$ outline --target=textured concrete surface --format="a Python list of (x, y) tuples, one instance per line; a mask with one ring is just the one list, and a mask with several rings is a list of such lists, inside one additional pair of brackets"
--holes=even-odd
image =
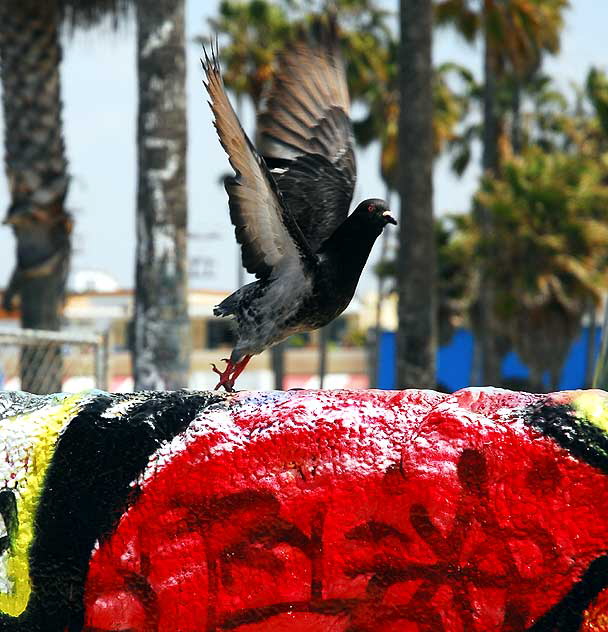
[(0, 629), (48, 632), (69, 630), (150, 632), (233, 630), (248, 631), (375, 631), (608, 630), (608, 395), (597, 390), (538, 395), (489, 389), (468, 389), (449, 395), (428, 391), (299, 391), (223, 395), (201, 392), (149, 393), (114, 395), (98, 392), (52, 398), (0, 393)]

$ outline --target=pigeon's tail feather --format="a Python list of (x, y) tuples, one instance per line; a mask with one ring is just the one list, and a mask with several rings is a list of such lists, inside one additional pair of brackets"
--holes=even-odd
[(213, 308), (213, 315), (220, 317), (226, 317), (235, 316), (237, 312), (238, 300), (237, 293), (234, 293), (226, 298), (219, 304)]

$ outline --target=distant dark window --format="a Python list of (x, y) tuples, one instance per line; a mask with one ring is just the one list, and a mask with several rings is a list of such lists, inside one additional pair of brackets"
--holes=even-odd
[(229, 321), (216, 319), (218, 320), (209, 320), (207, 323), (207, 347), (210, 349), (216, 348), (222, 346), (231, 346), (235, 340), (233, 326)]
[(126, 351), (131, 350), (133, 341), (134, 329), (134, 323), (132, 319), (127, 321), (115, 321), (112, 326), (111, 338), (113, 345), (115, 351)]

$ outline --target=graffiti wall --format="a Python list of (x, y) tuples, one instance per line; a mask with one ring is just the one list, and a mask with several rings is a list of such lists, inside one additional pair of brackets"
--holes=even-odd
[(491, 389), (468, 389), (449, 395), (426, 391), (304, 391), (224, 395), (196, 392), (113, 395), (99, 392), (45, 397), (0, 393), (0, 631), (175, 632), (214, 631), (451, 632), (543, 630), (608, 630), (608, 395), (595, 390), (536, 395)]

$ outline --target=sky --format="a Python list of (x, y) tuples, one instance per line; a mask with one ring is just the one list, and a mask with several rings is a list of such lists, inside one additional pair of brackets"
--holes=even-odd
[[(73, 270), (94, 269), (110, 274), (121, 287), (133, 287), (134, 273), (136, 174), (136, 85), (135, 28), (131, 23), (114, 32), (106, 24), (64, 40), (64, 56), (61, 72), (66, 147), (72, 179), (67, 204), (75, 219)], [(192, 265), (191, 287), (232, 291), (236, 287), (238, 258), (237, 247), (228, 214), (226, 194), (219, 182), (222, 174), (229, 170), (228, 162), (217, 140), (201, 82), (200, 47), (194, 40), (197, 35), (208, 33), (206, 19), (215, 12), (218, 3), (213, 0), (186, 0), (188, 144), (189, 258)], [(545, 69), (565, 88), (572, 82), (582, 83), (590, 65), (606, 68), (605, 26), (608, 22), (608, 2), (595, 0), (572, 0), (572, 7), (567, 14), (560, 55), (546, 60)], [(461, 180), (450, 174), (446, 158), (436, 164), (434, 179), (434, 201), (436, 214), (468, 210), (470, 198), (480, 172), (474, 165)], [(446, 28), (435, 33), (433, 54), (435, 63), (452, 60), (471, 68), (479, 79), (481, 68), (481, 49), (471, 47)], [(384, 187), (378, 173), (379, 148), (374, 146), (363, 152), (358, 151), (358, 181), (353, 204), (367, 197), (383, 197)], [(0, 225), (0, 287), (6, 285), (14, 264), (14, 238), (9, 228)], [(360, 285), (360, 292), (370, 289), (374, 282), (371, 269), (380, 249), (377, 242)], [(5, 173), (0, 170), (0, 214), (4, 213), (9, 203)], [(253, 116), (248, 110), (244, 123), (245, 129), (252, 133)], [(386, 8), (397, 10), (398, 0), (384, 0)], [(3, 134), (2, 114), (0, 110), (0, 130)], [(399, 207), (396, 198), (391, 206)]]

